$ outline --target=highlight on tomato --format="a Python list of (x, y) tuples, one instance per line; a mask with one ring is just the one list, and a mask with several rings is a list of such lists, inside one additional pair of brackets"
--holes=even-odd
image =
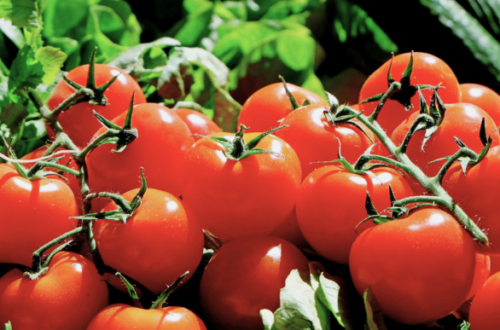
[[(207, 135), (215, 133), (221, 132), (221, 130), (217, 124), (200, 111), (190, 109), (182, 108), (177, 108), (173, 110), (183, 121), (187, 126), (192, 134), (203, 135)], [(201, 138), (200, 136), (193, 136), (195, 142), (196, 141)]]
[(491, 116), (495, 123), (500, 124), (500, 95), (491, 89), (485, 86), (478, 84), (469, 83), (467, 84), (460, 84), (461, 96), (461, 103), (469, 103), (477, 106), (483, 110)]

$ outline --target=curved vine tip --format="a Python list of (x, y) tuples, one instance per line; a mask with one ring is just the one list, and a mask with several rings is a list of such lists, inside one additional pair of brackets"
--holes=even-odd
[(284, 78), (280, 75), (279, 74), (279, 78), (282, 82), (287, 96), (290, 101), (292, 108), (292, 110), (295, 110), (299, 108), (300, 106), (297, 101), (295, 97), (293, 95), (289, 90), (287, 86), (287, 84)]

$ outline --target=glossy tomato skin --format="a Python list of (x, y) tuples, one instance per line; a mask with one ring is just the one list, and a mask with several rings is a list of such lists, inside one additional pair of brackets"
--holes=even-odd
[(21, 330), (65, 330), (70, 329), (85, 330), (92, 319), (101, 309), (108, 305), (108, 290), (106, 284), (102, 280), (95, 267), (91, 262), (82, 256), (71, 252), (58, 252), (50, 262), (48, 272), (37, 280), (31, 280), (23, 275), (21, 271), (17, 269), (12, 270), (0, 279), (0, 319), (1, 325), (11, 320), (13, 328)]
[[(274, 83), (262, 88), (250, 96), (244, 104), (238, 121), (238, 128), (242, 123), (249, 128), (247, 132), (265, 132), (281, 125), (278, 121), (286, 117), (293, 109), (282, 83)], [(303, 88), (292, 84), (286, 84), (289, 90), (298, 102), (299, 106), (303, 104), (306, 99), (313, 104), (329, 107), (328, 103), (318, 95)]]
[(474, 280), (468, 295), (466, 301), (472, 298), (484, 285), (490, 274), (491, 265), (489, 256), (477, 253), (476, 254), (476, 265), (474, 269)]
[[(203, 232), (196, 218), (186, 209), (181, 201), (171, 194), (150, 188), (146, 193), (138, 210), (126, 223), (110, 220), (98, 220), (95, 224), (94, 233), (98, 248), (105, 264), (133, 278), (156, 294), (161, 293), (182, 274), (189, 271), (186, 281), (193, 275), (202, 257), (204, 241)], [(123, 194), (124, 199), (130, 200), (134, 197), (138, 189)], [(110, 211), (116, 209), (115, 203), (109, 203), (103, 211)]]
[(373, 178), (367, 174), (363, 175), (350, 173), (341, 166), (330, 165), (315, 170), (306, 177), (301, 186), (297, 203), (297, 215), (300, 228), (311, 247), (324, 257), (332, 261), (343, 264), (348, 264), (350, 249), (357, 236), (366, 229), (375, 225), (370, 221), (365, 222), (358, 227), (361, 221), (367, 217), (365, 206), (366, 196), (368, 190), (372, 201), (377, 209), (381, 212), (386, 208), (391, 206), (389, 195), (389, 185), (391, 185), (395, 195), (399, 199), (410, 197), (413, 193), (409, 185), (398, 171), (388, 167), (374, 168), (371, 172), (377, 177)]
[[(332, 125), (327, 121), (324, 113), (329, 107), (314, 105), (309, 105), (291, 113), (283, 120), (280, 126), (287, 126), (274, 134), (289, 143), (296, 152), (300, 160), (302, 169), (302, 177), (304, 178), (315, 169), (326, 166), (326, 164), (316, 162), (325, 161), (338, 159), (339, 143), (340, 142), (342, 156), (353, 164), (373, 143), (359, 128), (349, 123)], [(362, 124), (358, 121), (354, 120), (359, 124), (373, 141), (377, 141), (375, 135)], [(378, 151), (378, 144), (373, 151), (375, 155)]]
[[(138, 129), (139, 136), (120, 153), (113, 152), (115, 145), (108, 144), (95, 149), (88, 155), (86, 160), (88, 168), (89, 186), (93, 192), (107, 191), (123, 193), (140, 186), (139, 168), (143, 167), (145, 176), (149, 187), (169, 192), (177, 196), (182, 190), (184, 183), (182, 172), (185, 155), (188, 149), (194, 142), (187, 126), (171, 109), (157, 104), (148, 103), (135, 106), (132, 118), (132, 127)], [(112, 121), (122, 127), (127, 113), (123, 113)], [(93, 210), (98, 211), (107, 204), (95, 199), (93, 203)], [(95, 134), (94, 139), (105, 132), (104, 127)]]
[(406, 218), (388, 222), (368, 229), (361, 233), (352, 246), (350, 257), (350, 270), (354, 285), (360, 295), (370, 287), (381, 308), (383, 315), (403, 324), (419, 324), (437, 320), (457, 309), (466, 299), (472, 285), (476, 260), (475, 244), (470, 236), (451, 215), (437, 208), (428, 208), (415, 211)]
[[(174, 111), (184, 122), (188, 127), (192, 134), (209, 135), (215, 133), (221, 132), (221, 130), (214, 121), (210, 120), (207, 116), (200, 112), (190, 109), (178, 108), (180, 109), (174, 109)], [(200, 140), (200, 137), (193, 137), (194, 141)]]
[[(415, 52), (413, 55), (414, 66), (410, 81), (411, 85), (424, 84), (436, 86), (440, 84), (445, 88), (439, 89), (439, 95), (444, 103), (455, 103), (460, 102), (460, 92), (458, 80), (448, 65), (440, 59), (430, 54)], [(385, 63), (371, 75), (367, 79), (361, 90), (359, 98), (359, 106), (361, 111), (366, 115), (370, 115), (378, 105), (378, 101), (360, 104), (362, 101), (381, 93), (385, 93), (388, 89), (388, 83), (387, 76), (391, 63), (391, 59)], [(403, 105), (395, 100), (390, 99), (387, 101), (379, 115), (377, 121), (389, 136), (396, 127), (413, 113), (419, 112), (420, 106), (418, 92), (411, 97), (411, 103), (413, 107), (410, 111), (406, 111)], [(400, 81), (410, 60), (411, 54), (405, 53), (394, 57), (392, 64), (391, 72), (392, 78), (396, 81)], [(432, 90), (422, 90), (423, 95), (428, 105), (434, 90)]]
[[(187, 183), (182, 194), (183, 200), (193, 211), (200, 220), (202, 227), (221, 239), (231, 239), (239, 237), (260, 236), (270, 235), (274, 230), (286, 221), (294, 208), (301, 177), (300, 163), (294, 150), (284, 141), (272, 135), (267, 135), (256, 147), (281, 153), (283, 156), (266, 153), (249, 156), (236, 162), (225, 157), (222, 152), (222, 146), (216, 142), (207, 138), (203, 138), (196, 142), (188, 152), (184, 166)], [(234, 139), (234, 134), (224, 133), (218, 133), (213, 136), (221, 136), (230, 140)], [(259, 133), (248, 133), (244, 137), (247, 142), (256, 137)]]
[(202, 320), (192, 312), (182, 307), (177, 307), (171, 306), (159, 309), (146, 310), (123, 304), (115, 304), (107, 307), (97, 314), (89, 325), (87, 330), (108, 330), (112, 329), (129, 330), (147, 330), (151, 329), (160, 330), (207, 330)]
[(496, 273), (487, 280), (485, 284), (477, 293), (474, 298), (470, 309), (469, 320), (472, 329), (477, 330), (491, 330), (498, 329), (498, 325), (500, 321), (500, 316), (498, 312), (500, 305), (500, 273)]
[(483, 254), (500, 255), (500, 223), (498, 220), (498, 213), (496, 208), (491, 206), (498, 204), (500, 184), (498, 178), (498, 172), (500, 168), (500, 145), (490, 149), (483, 160), (476, 165), (467, 167), (465, 176), (459, 163), (454, 164), (446, 174), (443, 180), (443, 186), (453, 199), (487, 235), (489, 240), (489, 246), (478, 246), (478, 251)]
[[(488, 114), (474, 105), (463, 103), (456, 104), (446, 105), (446, 110), (444, 118), (438, 129), (425, 144), (423, 153), (421, 150), (425, 134), (425, 130), (419, 131), (414, 134), (408, 146), (407, 153), (409, 157), (422, 171), (429, 176), (433, 176), (437, 174), (446, 160), (443, 160), (429, 164), (430, 162), (444, 157), (453, 155), (460, 149), (457, 144), (454, 138), (457, 137), (469, 148), (477, 153), (483, 149), (483, 145), (480, 139), (480, 130), (482, 118), (485, 118), (486, 128), (486, 132), (493, 140), (492, 146), (500, 144), (500, 136), (498, 132), (495, 123)], [(414, 113), (396, 128), (391, 136), (391, 140), (398, 146), (402, 143), (406, 134), (417, 117), (420, 113)]]
[(461, 96), (461, 102), (473, 104), (477, 106), (483, 110), (491, 116), (495, 123), (500, 124), (500, 95), (491, 89), (485, 86), (477, 84), (460, 84)]
[[(96, 86), (98, 87), (104, 84), (117, 75), (119, 75), (115, 82), (112, 83), (104, 93), (109, 104), (105, 106), (90, 104), (87, 102), (82, 102), (75, 105), (61, 114), (58, 119), (64, 130), (78, 147), (84, 147), (89, 143), (92, 137), (102, 126), (93, 115), (93, 110), (110, 120), (119, 115), (128, 109), (132, 96), (135, 90), (134, 104), (147, 103), (146, 98), (139, 85), (131, 76), (119, 69), (114, 67), (102, 64), (95, 64), (95, 72)], [(63, 80), (61, 80), (54, 89), (47, 103), (49, 109), (53, 110), (76, 91)], [(89, 65), (82, 65), (68, 72), (67, 77), (72, 81), (84, 86), (86, 85)], [(54, 135), (52, 131), (48, 129), (49, 138), (53, 139)]]
[[(82, 196), (81, 192), (80, 183), (78, 179), (74, 176), (70, 174), (66, 173), (62, 175), (68, 180), (66, 182), (71, 189), (76, 199), (80, 213), (83, 214)], [(79, 171), (80, 169), (69, 153), (55, 156), (56, 157), (64, 157), (56, 163), (67, 166), (74, 170)], [(29, 153), (21, 158), (23, 160), (30, 160), (37, 159), (43, 157), (45, 152), (48, 148), (48, 144), (47, 146), (43, 146)], [(23, 165), (28, 169), (37, 163), (24, 163)], [(47, 171), (52, 171), (56, 172), (56, 170), (54, 169), (47, 168)], [(60, 150), (58, 149), (56, 152)]]
[(262, 309), (276, 310), (279, 306), (279, 293), (281, 288), (285, 286), (285, 281), (292, 270), (297, 269), (304, 271), (308, 271), (308, 260), (296, 247), (284, 240), (273, 237), (264, 237), (260, 238), (245, 238), (233, 240), (223, 246), (214, 256), (205, 269), (200, 286), (200, 304), (207, 321), (212, 324), (215, 329), (222, 330), (240, 329), (245, 330), (259, 330), (263, 328), (259, 312)]
[(59, 236), (75, 228), (76, 221), (69, 218), (79, 215), (77, 204), (73, 193), (66, 183), (57, 178), (50, 179), (38, 179), (31, 181), (25, 179), (10, 165), (0, 163), (0, 262), (21, 264), (30, 267), (32, 263), (32, 255), (37, 249)]

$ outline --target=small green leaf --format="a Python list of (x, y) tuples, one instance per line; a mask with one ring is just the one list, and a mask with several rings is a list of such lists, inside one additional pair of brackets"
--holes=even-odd
[(373, 294), (369, 286), (364, 293), (363, 298), (366, 311), (367, 321), (367, 326), (369, 330), (387, 330), (385, 325), (384, 320), (380, 307)]
[(164, 68), (158, 80), (157, 89), (159, 95), (166, 99), (171, 99), (176, 100), (184, 98), (190, 91), (191, 86), (193, 82), (192, 69), (191, 63), (186, 58), (182, 50), (176, 49), (170, 55)]
[(465, 321), (464, 321), (460, 324), (459, 329), (460, 330), (468, 330), (470, 329), (470, 325), (469, 322)]
[(139, 297), (135, 289), (132, 285), (126, 278), (127, 277), (123, 276), (120, 272), (117, 272), (115, 275), (119, 277), (127, 289), (128, 293), (128, 294), (131, 298), (135, 300), (139, 300)]
[(40, 15), (41, 10), (39, 10), (38, 5), (38, 1), (34, 0), (0, 0), (0, 18), (12, 21), (12, 25), (19, 27), (33, 27), (38, 28), (41, 26)]
[(11, 322), (9, 320), (5, 325), (4, 330), (11, 330), (13, 329), (12, 326)]
[(36, 54), (36, 59), (41, 63), (43, 67), (44, 75), (42, 81), (43, 84), (52, 84), (64, 63), (67, 57), (68, 56), (59, 49), (50, 46), (46, 46), (38, 50)]

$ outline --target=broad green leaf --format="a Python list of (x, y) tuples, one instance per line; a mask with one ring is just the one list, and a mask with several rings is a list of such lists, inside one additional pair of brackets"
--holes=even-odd
[[(110, 37), (121, 45), (126, 46), (134, 46), (140, 44), (140, 37), (142, 29), (136, 17), (132, 12), (130, 5), (126, 1), (120, 0), (101, 0), (99, 4), (108, 8), (118, 15), (123, 23), (123, 28), (113, 33), (111, 33)], [(109, 34), (109, 32), (103, 32)], [(103, 21), (100, 19), (101, 23)]]
[(482, 62), (497, 79), (500, 80), (500, 63), (498, 60), (500, 57), (500, 43), (469, 13), (455, 1), (451, 0), (420, 0), (421, 4), (429, 8), (433, 14), (437, 15), (443, 25), (450, 28), (455, 35), (460, 38), (478, 60)]
[(229, 80), (229, 71), (227, 67), (215, 56), (209, 52), (205, 50), (200, 48), (195, 48), (179, 47), (175, 49), (181, 51), (182, 51), (184, 57), (192, 64), (198, 65), (204, 69), (209, 75), (214, 85), (225, 88)]
[(318, 294), (321, 300), (333, 314), (339, 324), (347, 330), (353, 329), (351, 316), (347, 299), (346, 284), (341, 278), (322, 272), (319, 277), (319, 287)]
[(170, 55), (158, 81), (157, 88), (159, 95), (166, 99), (172, 99), (177, 100), (185, 97), (189, 92), (193, 81), (191, 64), (187, 59), (183, 51), (184, 48), (176, 48)]
[(38, 6), (38, 2), (35, 0), (0, 0), (0, 17), (6, 20), (10, 20), (14, 26), (21, 27), (33, 27), (38, 28), (41, 26), (40, 15), (41, 10), (39, 10)]
[(244, 21), (247, 19), (247, 14), (245, 5), (243, 2), (235, 1), (223, 1), (225, 2), (221, 3), (223, 5), (234, 15), (236, 19)]
[(380, 307), (373, 294), (369, 286), (364, 293), (363, 296), (367, 319), (367, 326), (369, 330), (387, 330), (385, 325), (384, 320)]
[(323, 98), (326, 99), (325, 89), (324, 88), (322, 83), (319, 78), (318, 78), (314, 72), (311, 72), (304, 82), (302, 83), (301, 87), (302, 87), (317, 94)]
[(167, 34), (180, 41), (183, 46), (198, 46), (203, 38), (207, 36), (209, 32), (208, 28), (212, 20), (214, 9), (214, 5), (209, 1), (196, 1), (200, 4), (193, 7), (192, 12), (186, 17), (177, 23)]
[(96, 18), (99, 23), (99, 28), (102, 33), (108, 33), (122, 30), (125, 28), (125, 24), (119, 15), (112, 9), (105, 6), (97, 5), (91, 7), (91, 10), (96, 17)]
[(43, 67), (44, 75), (42, 81), (43, 84), (51, 84), (54, 80), (59, 72), (67, 57), (68, 56), (59, 49), (50, 46), (46, 46), (38, 50), (36, 54), (36, 59), (41, 63)]
[(67, 55), (69, 56), (80, 49), (79, 46), (79, 42), (76, 40), (72, 39), (68, 37), (53, 37), (48, 39), (48, 44), (56, 48), (58, 48)]
[(312, 37), (295, 33), (291, 31), (283, 31), (281, 37), (278, 38), (276, 47), (277, 53), (281, 61), (289, 68), (295, 71), (303, 71), (313, 66), (314, 62), (314, 57), (315, 41)]
[(13, 25), (11, 21), (3, 20), (5, 19), (0, 19), (0, 30), (16, 45), (19, 49), (23, 47), (25, 43), (24, 36), (20, 28)]
[(44, 13), (44, 24), (43, 35), (48, 38), (51, 37), (61, 37), (66, 36), (70, 30), (82, 24), (82, 22), (88, 14), (90, 4), (90, 0), (50, 0)]

